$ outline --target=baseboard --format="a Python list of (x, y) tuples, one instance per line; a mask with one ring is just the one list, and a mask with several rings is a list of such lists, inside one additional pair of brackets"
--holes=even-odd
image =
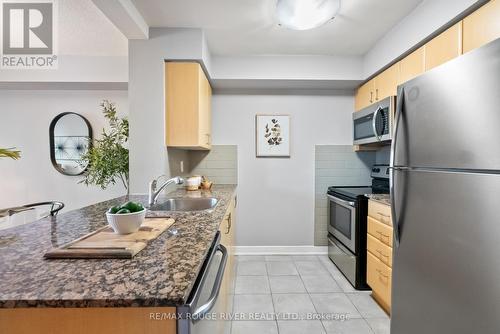
[(324, 255), (328, 253), (328, 246), (235, 246), (234, 251), (236, 255)]

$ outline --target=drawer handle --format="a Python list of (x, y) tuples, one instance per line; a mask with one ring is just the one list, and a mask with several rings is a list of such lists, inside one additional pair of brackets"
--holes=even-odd
[(379, 235), (379, 240), (383, 241), (382, 238), (386, 238), (388, 242), (390, 240), (390, 236), (385, 234), (380, 231), (376, 231)]
[(388, 259), (390, 257), (387, 255), (383, 254), (381, 250), (376, 250), (380, 255)]
[(378, 212), (376, 213), (383, 217), (390, 218), (390, 216), (382, 213), (380, 212)]
[(228, 225), (227, 226), (227, 230), (226, 230), (225, 234), (229, 234), (231, 230), (232, 225), (232, 221), (231, 214), (230, 212), (227, 218)]
[(389, 276), (383, 273), (382, 272), (380, 269), (376, 269), (377, 273), (378, 271), (379, 276), (381, 276), (385, 278), (386, 279), (390, 278), (389, 277)]

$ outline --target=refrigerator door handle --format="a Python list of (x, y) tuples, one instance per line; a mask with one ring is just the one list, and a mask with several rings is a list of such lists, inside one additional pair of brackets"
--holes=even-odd
[(399, 88), (395, 122), (393, 133), (393, 138), (391, 147), (390, 164), (390, 196), (391, 212), (392, 222), (394, 233), (394, 242), (396, 247), (399, 247), (400, 241), (400, 230), (399, 221), (396, 215), (396, 207), (394, 189), (394, 174), (396, 170), (401, 170), (405, 168), (395, 167), (395, 159), (398, 129), (401, 117), (403, 111), (404, 101), (404, 86)]

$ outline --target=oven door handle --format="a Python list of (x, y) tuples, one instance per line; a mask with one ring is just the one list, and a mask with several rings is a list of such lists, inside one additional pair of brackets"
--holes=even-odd
[(228, 256), (227, 249), (223, 245), (219, 244), (218, 245), (214, 253), (218, 251), (222, 252), (222, 257), (211, 293), (207, 302), (197, 308), (192, 314), (192, 321), (195, 322), (199, 321), (202, 317), (212, 309), (216, 302), (217, 298), (219, 294), (227, 261)]
[(355, 202), (343, 200), (341, 199), (328, 194), (327, 193), (327, 197), (332, 201), (343, 206), (348, 206), (353, 207), (355, 206)]

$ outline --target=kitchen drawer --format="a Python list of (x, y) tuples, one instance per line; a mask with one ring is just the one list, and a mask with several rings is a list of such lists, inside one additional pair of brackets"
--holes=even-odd
[(393, 228), (374, 219), (368, 216), (368, 234), (369, 234), (382, 243), (390, 247), (393, 247)]
[(384, 244), (370, 235), (367, 235), (367, 249), (377, 258), (383, 263), (388, 266), (392, 268), (392, 248)]
[(368, 212), (368, 216), (369, 216), (375, 219), (384, 224), (392, 226), (391, 213), (391, 207), (388, 205), (379, 202), (377, 201), (371, 200), (369, 201)]
[(387, 266), (381, 262), (369, 252), (367, 252), (367, 281), (368, 285), (372, 288), (373, 295), (388, 312), (390, 311), (391, 301), (392, 270)]

